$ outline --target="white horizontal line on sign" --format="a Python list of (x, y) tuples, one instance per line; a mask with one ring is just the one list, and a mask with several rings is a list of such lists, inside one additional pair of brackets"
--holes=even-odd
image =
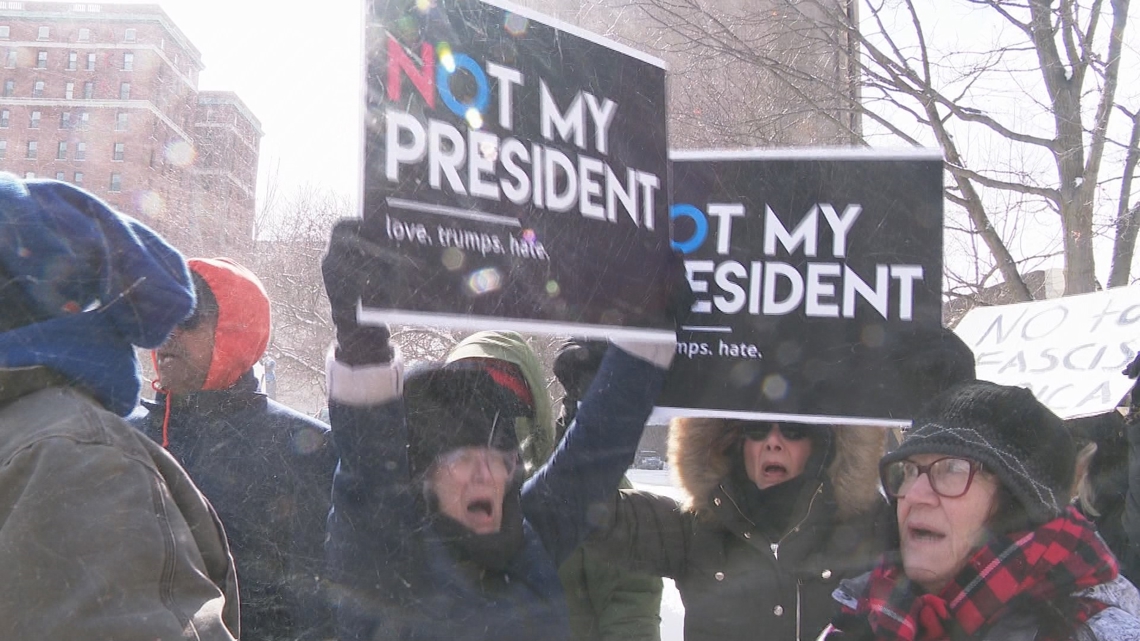
[(804, 148), (714, 149), (673, 150), (669, 152), (670, 160), (864, 160), (942, 160), (943, 150), (935, 148), (907, 148), (883, 149), (859, 147), (811, 147)]
[(525, 333), (533, 333), (603, 339), (622, 338), (664, 343), (675, 341), (675, 332), (670, 329), (658, 329), (600, 325), (590, 325), (565, 321), (551, 321), (520, 318), (508, 318), (368, 308), (358, 306), (358, 321), (365, 325), (393, 324), (443, 327), (475, 331), (511, 329)]
[(682, 326), (681, 329), (685, 331), (704, 333), (732, 333), (732, 328), (727, 326)]
[(386, 199), (389, 206), (411, 211), (441, 215), (456, 218), (515, 227), (521, 227), (521, 223), (515, 218), (483, 213), (471, 210), (467, 210), (441, 205), (417, 202), (399, 198), (390, 197)]
[(655, 407), (649, 419), (649, 424), (677, 417), (716, 418), (793, 423), (816, 425), (861, 426), (891, 428), (908, 428), (912, 421), (883, 418), (809, 415), (778, 413), (668, 407)]

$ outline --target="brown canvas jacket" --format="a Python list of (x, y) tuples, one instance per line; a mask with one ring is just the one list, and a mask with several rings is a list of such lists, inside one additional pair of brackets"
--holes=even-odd
[(40, 367), (0, 371), (0, 552), (5, 581), (0, 582), (0, 639), (105, 640), (172, 640), (231, 641), (238, 637), (238, 607), (235, 572), (222, 527), (210, 506), (171, 456), (121, 419), (73, 388), (49, 385), (38, 390), (27, 381), (51, 379)]

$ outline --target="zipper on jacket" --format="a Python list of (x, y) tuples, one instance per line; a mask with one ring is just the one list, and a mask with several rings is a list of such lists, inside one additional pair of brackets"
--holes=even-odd
[[(813, 506), (816, 499), (821, 493), (823, 488), (822, 482), (817, 488), (809, 502), (809, 505), (802, 519), (798, 522), (777, 541), (770, 544), (770, 547), (774, 557), (778, 562), (778, 550), (783, 541), (793, 533), (798, 531), (800, 526), (807, 520), (810, 515)], [(797, 606), (797, 618), (798, 616), (798, 604)], [(744, 518), (748, 521), (747, 517)]]
[[(783, 541), (794, 532), (798, 531), (799, 528), (809, 517), (816, 498), (822, 493), (823, 483), (821, 482), (813, 494), (806, 511), (803, 517), (777, 541), (770, 544), (770, 549), (773, 554), (774, 559), (778, 561), (779, 548)], [(739, 514), (755, 529), (757, 528), (756, 524), (743, 512), (730, 493), (726, 492), (722, 486), (718, 486)]]

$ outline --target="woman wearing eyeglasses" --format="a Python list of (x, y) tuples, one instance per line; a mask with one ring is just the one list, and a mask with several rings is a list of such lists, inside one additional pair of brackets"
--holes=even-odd
[(896, 507), (899, 553), (886, 556), (872, 572), (842, 583), (834, 595), (843, 608), (825, 639), (925, 640), (956, 639), (1140, 639), (1140, 593), (1118, 573), (1118, 563), (1091, 524), (1069, 505), (1076, 457), (1074, 442), (1060, 419), (1026, 390), (979, 381), (959, 386), (936, 398), (919, 416), (905, 442), (881, 460), (881, 483)]
[(634, 568), (674, 579), (685, 606), (685, 641), (764, 639), (778, 640), (815, 639), (838, 609), (830, 596), (841, 578), (856, 576), (872, 567), (888, 540), (886, 504), (877, 489), (877, 462), (883, 453), (884, 431), (878, 428), (825, 426), (702, 418), (675, 419), (670, 428), (670, 464), (691, 499), (682, 506), (665, 497), (639, 492), (623, 492), (618, 502), (614, 526), (600, 538), (612, 557)]

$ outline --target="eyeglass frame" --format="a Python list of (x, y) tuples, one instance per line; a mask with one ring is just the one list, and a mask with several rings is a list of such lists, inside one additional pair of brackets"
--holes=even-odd
[[(880, 466), (880, 484), (889, 498), (900, 499), (905, 498), (906, 493), (896, 494), (890, 490), (886, 481), (886, 471), (888, 467), (901, 463), (912, 463), (918, 471), (911, 486), (923, 475), (927, 476), (931, 491), (941, 498), (953, 499), (962, 497), (968, 492), (977, 473), (983, 471), (984, 465), (980, 462), (960, 456), (943, 456), (925, 465), (921, 465), (914, 461), (906, 458), (893, 461)], [(954, 495), (948, 495), (941, 492), (936, 488), (930, 472), (935, 465), (944, 460), (961, 460), (969, 463), (970, 471), (962, 493)]]
[(438, 456), (434, 464), (443, 470), (453, 473), (460, 457), (477, 451), (483, 453), (482, 460), (478, 463), (486, 465), (489, 470), (494, 462), (491, 456), (500, 455), (508, 479), (513, 477), (523, 466), (519, 452), (510, 452), (487, 446), (465, 446), (452, 449)]

